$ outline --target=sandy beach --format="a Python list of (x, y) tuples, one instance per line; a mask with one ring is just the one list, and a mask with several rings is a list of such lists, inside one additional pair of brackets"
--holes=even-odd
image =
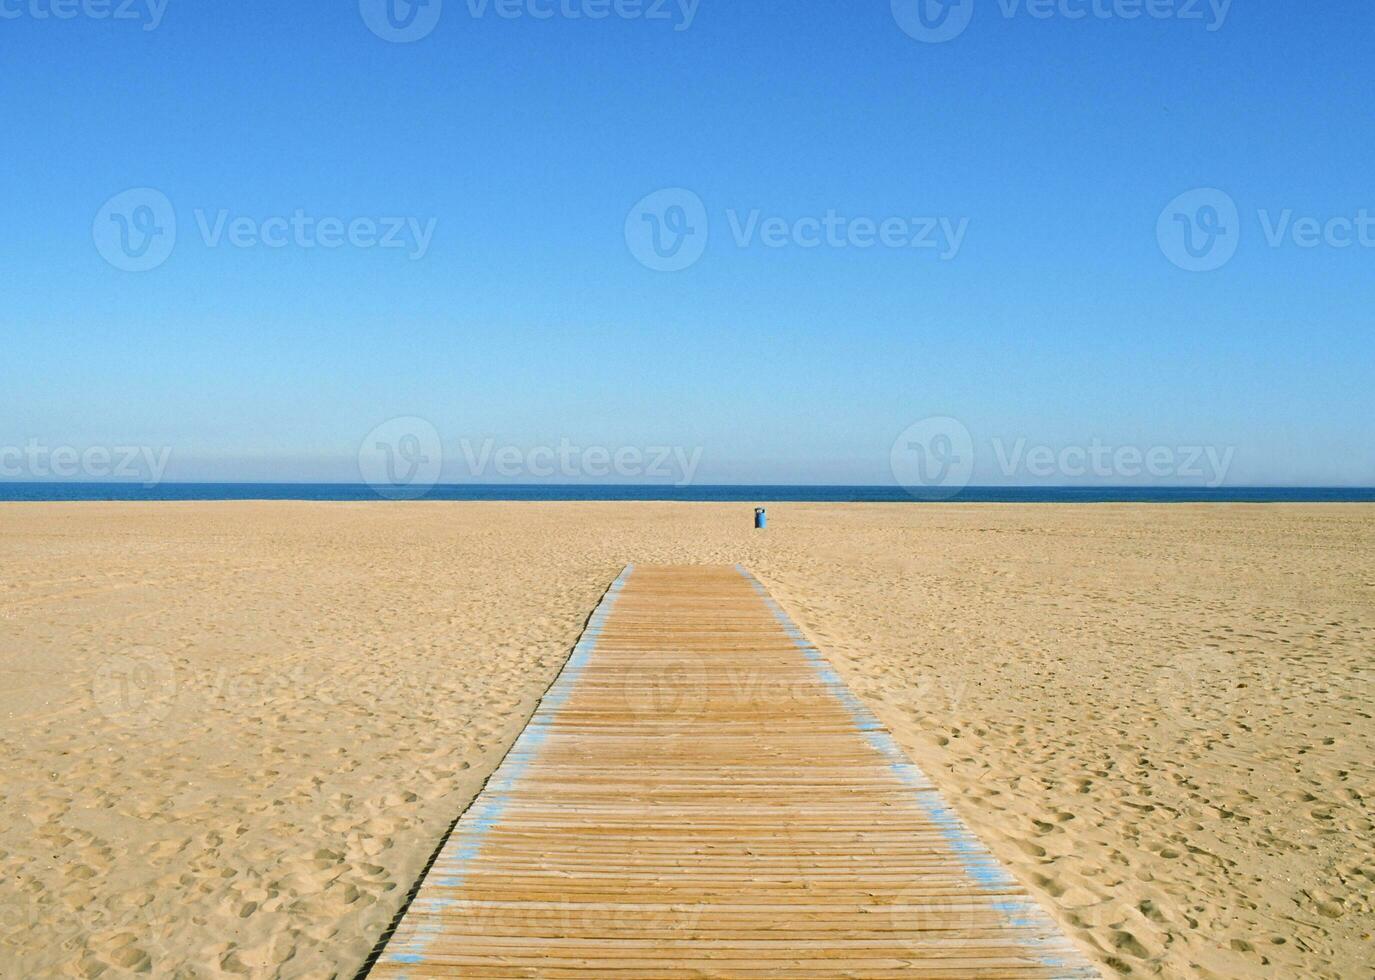
[(627, 562), (743, 562), (755, 572), (991, 848), (1110, 976), (1370, 978), (1375, 920), (1375, 707), (1375, 507), (1355, 505), (773, 505), (767, 533), (751, 531), (749, 506), (713, 503), (374, 503), (0, 504), (0, 784), (0, 976), (352, 977), (443, 835), (514, 741), (607, 585)]

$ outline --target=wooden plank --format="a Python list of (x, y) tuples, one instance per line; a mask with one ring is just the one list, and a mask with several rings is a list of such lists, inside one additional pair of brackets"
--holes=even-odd
[(456, 826), (371, 970), (373, 977), (663, 977), (907, 977), (1024, 980), (1099, 976), (1042, 910), (947, 808), (937, 791), (753, 577), (740, 566), (628, 567), (608, 591), (560, 675), (517, 743)]

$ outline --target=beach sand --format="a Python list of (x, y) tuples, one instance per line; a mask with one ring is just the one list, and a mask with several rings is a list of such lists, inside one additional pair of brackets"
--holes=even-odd
[(1110, 975), (1185, 977), (1372, 977), (1375, 800), (1375, 506), (772, 505), (768, 532), (752, 532), (748, 505), (633, 503), (159, 503), (155, 504), (0, 504), (0, 781), (0, 976), (352, 977), (444, 833), (515, 739), (606, 586), (627, 562), (743, 562), (752, 568), (965, 818)]

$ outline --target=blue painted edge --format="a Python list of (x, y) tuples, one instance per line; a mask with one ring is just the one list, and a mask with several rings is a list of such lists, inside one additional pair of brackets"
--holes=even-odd
[[(457, 824), (424, 880), (408, 912), (437, 912), (454, 903), (448, 899), (422, 897), (426, 883), (443, 887), (462, 887), (465, 867), (478, 854), (490, 829), (497, 824), (508, 802), (510, 792), (539, 753), (548, 736), (551, 723), (567, 701), (593, 655), (606, 622), (635, 566), (627, 565), (604, 594), (555, 681), (545, 693), (528, 724)], [(379, 961), (411, 965), (425, 963), (427, 950), (440, 931), (439, 924), (429, 918), (402, 935), (398, 928)]]
[[(847, 710), (868, 743), (887, 760), (894, 774), (913, 790), (913, 796), (960, 861), (972, 881), (982, 890), (997, 891), (1019, 885), (946, 803), (924, 772), (908, 758), (887, 730), (849, 688), (815, 645), (807, 638), (757, 578), (741, 564), (734, 565), (738, 573), (748, 581), (817, 674), (825, 687)], [(1087, 962), (1045, 911), (1032, 903), (1012, 900), (993, 904), (1012, 928), (1035, 930), (1042, 935), (1021, 940), (1044, 966), (1056, 971), (1057, 980), (1101, 977), (1100, 973)]]

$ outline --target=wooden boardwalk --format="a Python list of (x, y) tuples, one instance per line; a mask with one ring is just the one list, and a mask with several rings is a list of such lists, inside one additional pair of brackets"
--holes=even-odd
[(1028, 895), (962, 825), (923, 776), (752, 576), (740, 566), (630, 567), (610, 588), (561, 674), (524, 733), (447, 841), (373, 970), (372, 977), (574, 977), (578, 978), (821, 977), (1046, 978), (1098, 976)]

